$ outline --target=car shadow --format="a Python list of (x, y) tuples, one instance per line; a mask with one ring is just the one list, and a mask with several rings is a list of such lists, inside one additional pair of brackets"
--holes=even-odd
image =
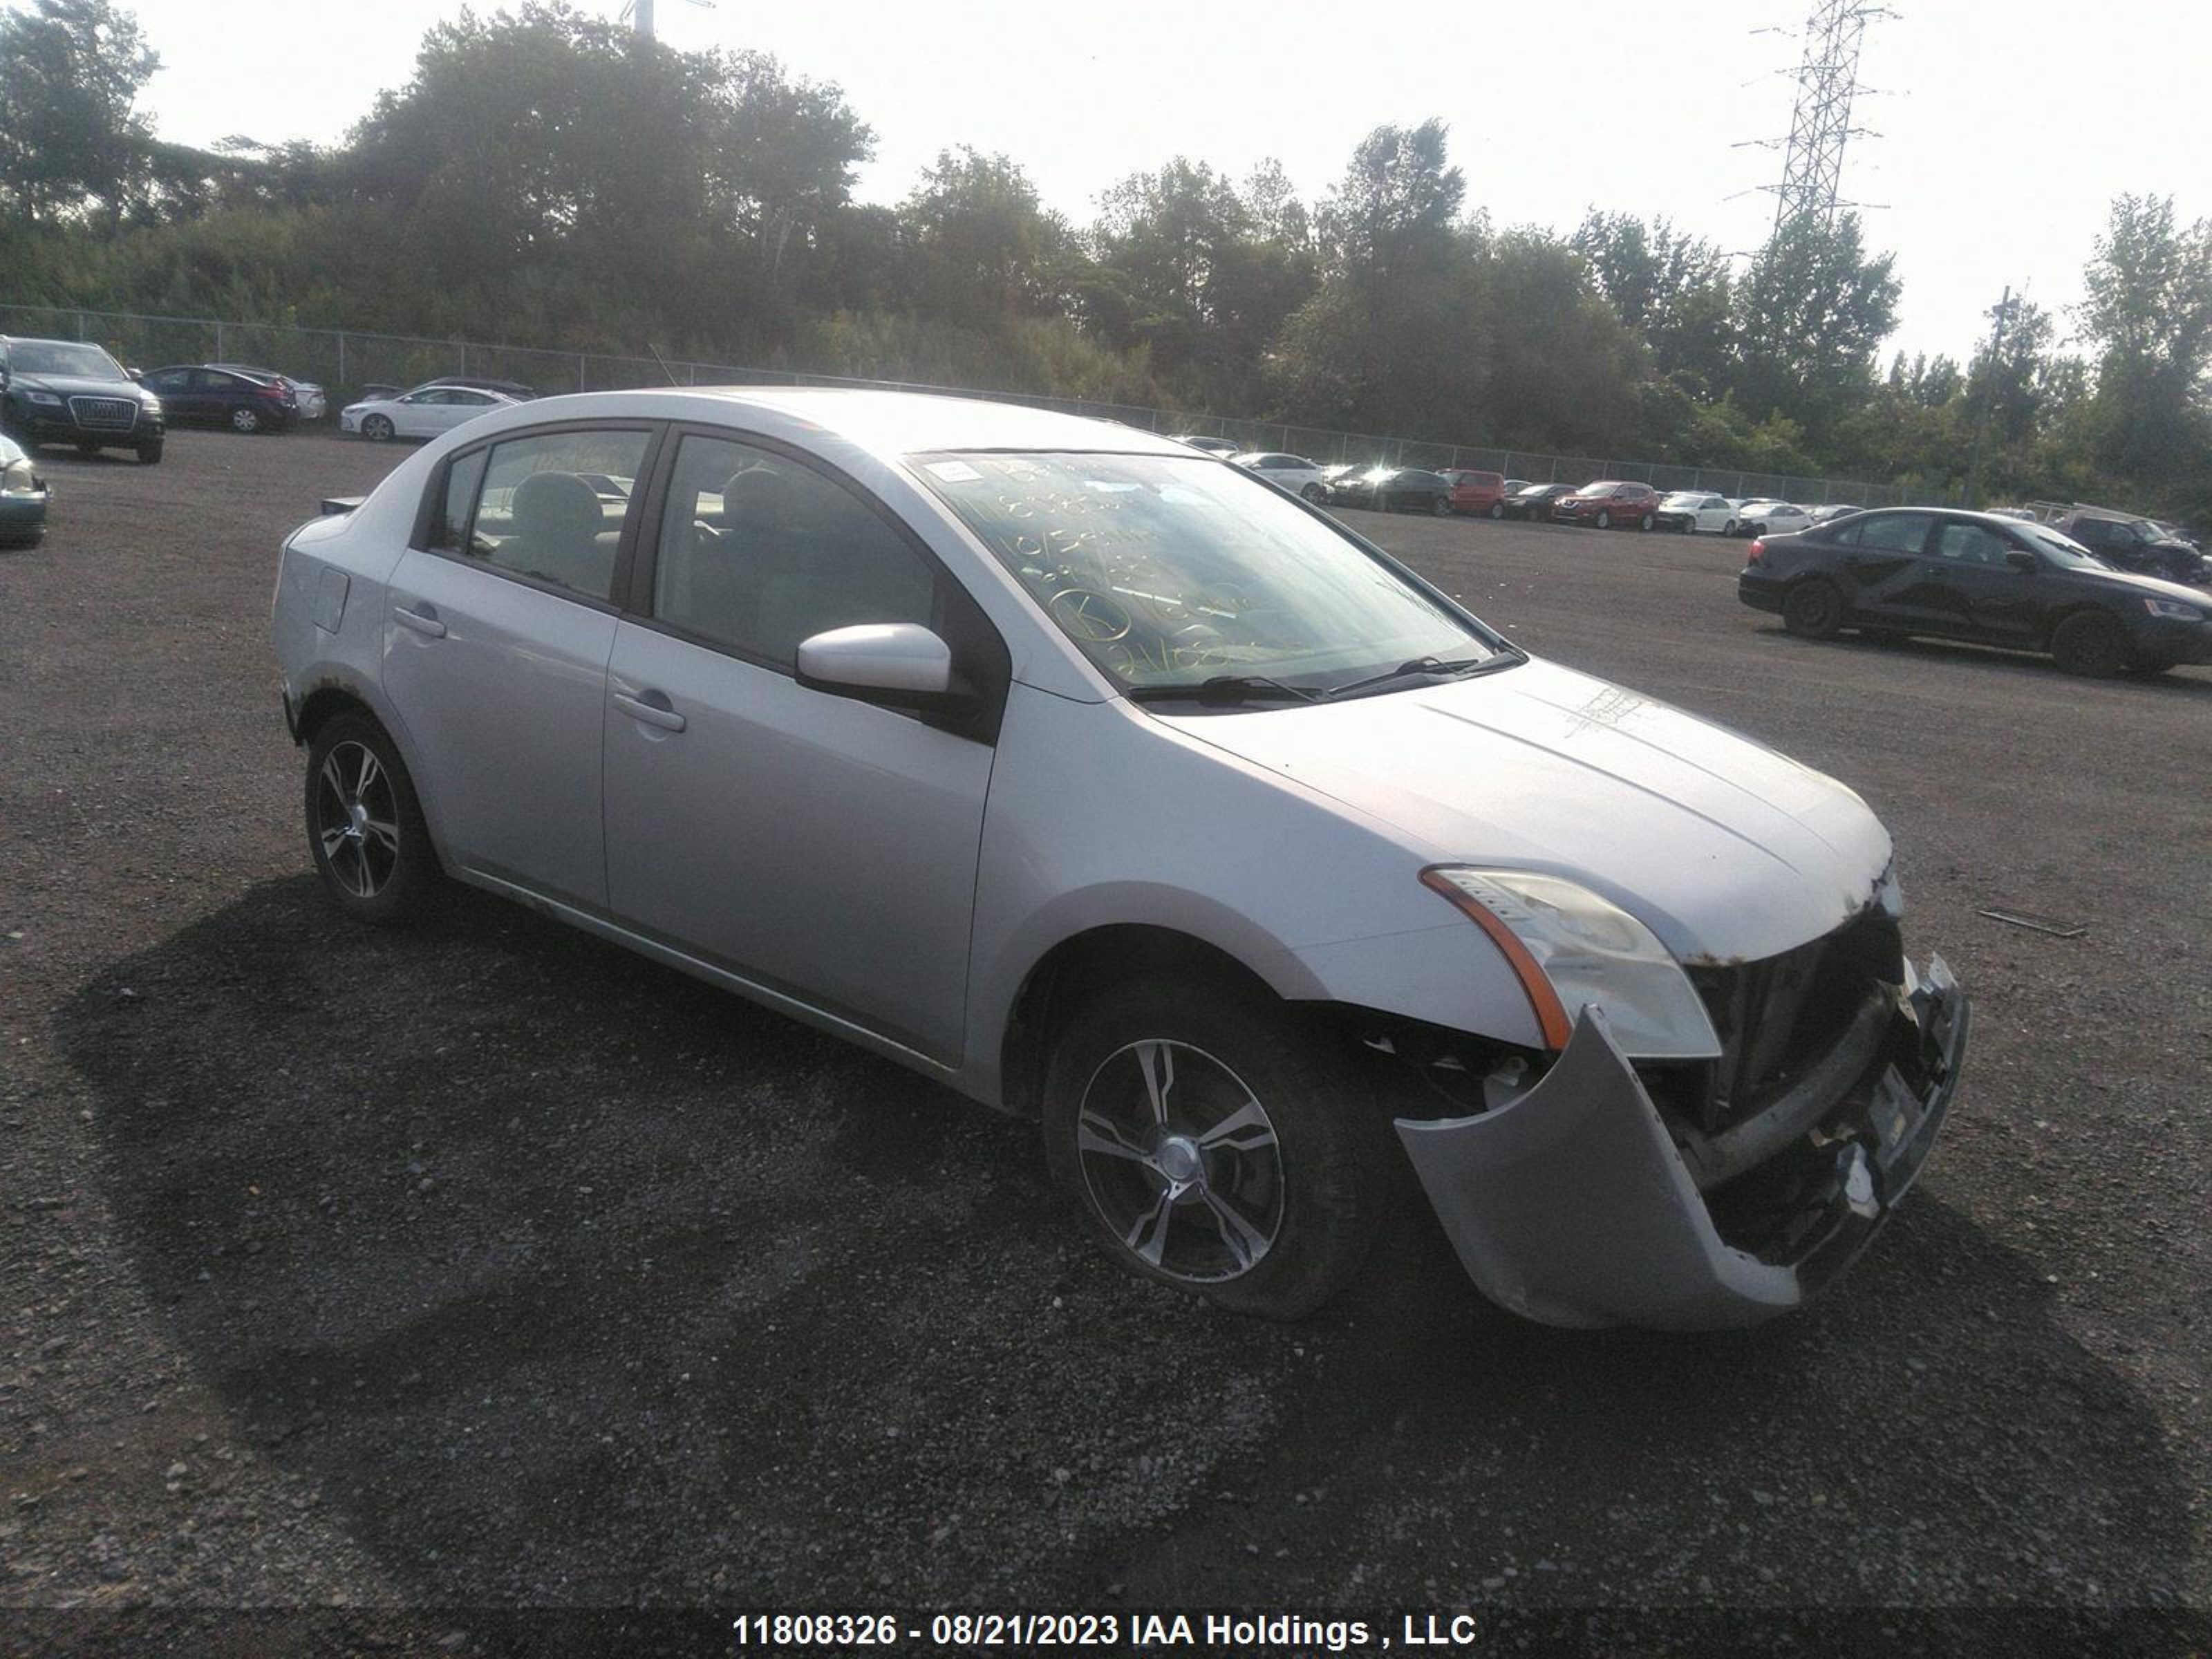
[[(1304, 1326), (1243, 1321), (1121, 1273), (1077, 1239), (1043, 1174), (1034, 1131), (851, 1048), (512, 906), (458, 891), (421, 927), (378, 932), (343, 923), (307, 877), (270, 882), (88, 982), (57, 1016), (64, 1051), (94, 1092), (106, 1190), (138, 1278), (240, 1438), (320, 1502), (419, 1603), (823, 1606), (908, 1602), (1437, 1605), (1497, 1586), (1571, 1601), (2073, 1601), (2115, 1585), (2185, 1593), (2191, 1540), (2188, 1492), (2147, 1403), (2061, 1328), (2039, 1273), (1943, 1198), (1941, 1167), (1837, 1296), (1758, 1332), (1692, 1339), (1539, 1329), (1481, 1302), (1426, 1213), (1411, 1204), (1346, 1301)], [(202, 1549), (251, 1548), (251, 1520), (210, 1522)]]
[[(1907, 638), (1885, 637), (1849, 630), (1826, 640), (1813, 640), (1791, 633), (1778, 623), (1762, 624), (1754, 631), (1761, 640), (1795, 648), (1827, 650), (1844, 649), (1904, 660), (1956, 663), (2076, 688), (2095, 683), (2060, 669), (2049, 657), (2027, 652), (1917, 636)], [(2212, 696), (2212, 676), (2200, 672), (2203, 665), (2185, 665), (2156, 675), (2123, 674), (2100, 683), (2124, 685), (2153, 695), (2162, 694), (2187, 697)]]

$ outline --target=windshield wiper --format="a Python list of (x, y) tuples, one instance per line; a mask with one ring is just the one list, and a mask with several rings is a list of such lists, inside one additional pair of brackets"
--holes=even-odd
[(1161, 684), (1135, 687), (1127, 694), (1133, 702), (1187, 700), (1226, 703), (1285, 700), (1303, 702), (1316, 701), (1322, 694), (1313, 689), (1294, 685), (1272, 678), (1261, 676), (1218, 675), (1194, 684)]
[(1441, 660), (1430, 655), (1405, 661), (1395, 668), (1329, 689), (1323, 696), (1331, 700), (1402, 679), (1420, 677), (1448, 677), (1462, 675), (1512, 660), (1502, 653), (1477, 659)]

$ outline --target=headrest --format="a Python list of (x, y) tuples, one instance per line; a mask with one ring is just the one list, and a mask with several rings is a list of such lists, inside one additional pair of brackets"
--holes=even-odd
[(788, 527), (795, 495), (784, 475), (764, 466), (754, 465), (732, 475), (722, 486), (723, 519), (726, 526), (756, 532), (777, 532)]
[(604, 523), (599, 495), (587, 483), (574, 473), (547, 471), (528, 475), (515, 489), (511, 513), (519, 533), (533, 540), (555, 540), (597, 536)]

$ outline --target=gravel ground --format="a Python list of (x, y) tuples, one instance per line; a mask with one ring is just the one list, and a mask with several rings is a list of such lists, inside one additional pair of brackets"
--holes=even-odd
[[(1532, 648), (1731, 724), (1856, 786), (1896, 835), (1915, 955), (1941, 948), (1977, 997), (1976, 1051), (1946, 1139), (1898, 1222), (1833, 1295), (1802, 1316), (1751, 1334), (1691, 1339), (1539, 1329), (1482, 1303), (1428, 1218), (1409, 1213), (1347, 1304), (1301, 1328), (1236, 1322), (1120, 1274), (1076, 1242), (1048, 1187), (1032, 1131), (804, 1029), (496, 901), (463, 894), (416, 933), (343, 927), (319, 901), (299, 824), (300, 761), (282, 729), (266, 627), (276, 541), (321, 495), (371, 485), (393, 452), (328, 438), (176, 434), (161, 467), (46, 457), (58, 493), (46, 545), (0, 561), (0, 1604), (21, 1607), (925, 1604), (1540, 1607), (1571, 1605), (2212, 1607), (2206, 1058), (2212, 1051), (2212, 671), (2103, 685), (1971, 647), (1800, 642), (1734, 600), (1740, 544), (1360, 515), (1367, 529)], [(2087, 928), (2060, 939), (1977, 915), (2014, 907)]]

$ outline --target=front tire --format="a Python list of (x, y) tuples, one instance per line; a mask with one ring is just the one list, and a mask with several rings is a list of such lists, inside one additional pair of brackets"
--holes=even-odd
[(1609, 510), (1601, 508), (1595, 518), (1595, 526), (1602, 531), (1611, 528), (1613, 521)]
[(1654, 515), (1647, 513), (1639, 517), (1638, 526), (1639, 532), (1648, 532), (1652, 529), (1656, 521)]
[(1791, 586), (1786, 597), (1783, 614), (1785, 627), (1790, 632), (1809, 639), (1824, 640), (1832, 638), (1841, 628), (1844, 607), (1840, 592), (1826, 579), (1815, 577), (1801, 580)]
[(164, 451), (164, 441), (161, 436), (142, 441), (136, 446), (136, 454), (139, 464), (147, 465), (156, 465), (161, 461)]
[(1738, 535), (1739, 525), (1737, 520), (1731, 519), (1725, 523), (1722, 534), (1726, 538), (1734, 538)]
[(2051, 655), (2063, 671), (2088, 678), (2110, 678), (2130, 666), (2133, 657), (2123, 629), (2109, 617), (2099, 612), (2081, 612), (2064, 619), (2051, 635)]
[(396, 434), (396, 428), (389, 417), (378, 414), (372, 414), (362, 418), (362, 434), (371, 441), (384, 442), (392, 441)]
[(1302, 498), (1310, 504), (1317, 506), (1321, 505), (1324, 498), (1321, 486), (1316, 483), (1308, 483), (1300, 492)]
[(1095, 1243), (1127, 1268), (1251, 1315), (1293, 1320), (1319, 1309), (1352, 1278), (1377, 1227), (1382, 1206), (1382, 1120), (1348, 1055), (1264, 991), (1204, 976), (1129, 979), (1092, 997), (1078, 1010), (1054, 1042), (1042, 1109), (1048, 1164)]
[(349, 919), (376, 926), (404, 921), (420, 908), (441, 873), (410, 779), (388, 734), (366, 714), (342, 713), (319, 728), (308, 747), (305, 797), (306, 823), (312, 857), (332, 903)]

